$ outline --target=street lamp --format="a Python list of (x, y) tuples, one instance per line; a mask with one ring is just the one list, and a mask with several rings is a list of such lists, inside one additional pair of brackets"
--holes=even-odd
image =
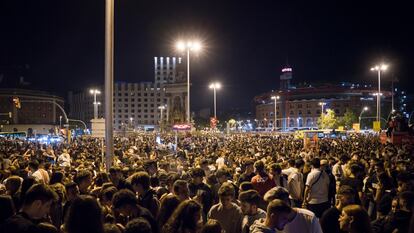
[(213, 89), (214, 101), (214, 118), (217, 119), (217, 113), (216, 115), (217, 111), (216, 113), (217, 108), (216, 101), (216, 89), (220, 89), (221, 88), (221, 84), (217, 82), (214, 82), (210, 84), (209, 87), (211, 89)]
[(382, 64), (378, 65), (375, 65), (377, 66), (371, 68), (371, 71), (377, 71), (378, 75), (378, 86), (377, 103), (377, 113), (376, 120), (379, 121), (380, 121), (381, 113), (381, 84), (381, 71), (384, 71), (388, 69), (388, 65)]
[(277, 123), (277, 100), (281, 97), (277, 96), (273, 96), (270, 98), (274, 100), (274, 124), (273, 122), (274, 131), (276, 131)]
[(94, 109), (94, 119), (97, 119), (98, 117), (98, 105), (101, 103), (97, 102), (97, 97), (95, 97), (99, 94), (101, 94), (101, 92), (97, 89), (90, 89), (90, 95), (91, 93), (94, 97), (94, 103), (93, 101)]
[(369, 109), (366, 105), (361, 111), (360, 115), (359, 116), (359, 126), (361, 122), (361, 120), (362, 114), (366, 111), (370, 110)]
[(186, 111), (187, 119), (187, 123), (189, 124), (191, 123), (190, 110), (190, 51), (199, 52), (202, 48), (202, 47), (201, 43), (197, 41), (193, 41), (189, 40), (190, 41), (181, 41), (177, 42), (176, 47), (179, 51), (186, 51), (187, 55), (187, 107)]
[(319, 102), (319, 104), (321, 107), (321, 115), (323, 115), (324, 110), (324, 106), (327, 104), (324, 102)]
[(160, 121), (159, 126), (160, 124), (160, 129), (162, 132), (163, 118), (163, 110), (167, 107), (164, 105), (162, 105), (157, 108), (160, 109)]

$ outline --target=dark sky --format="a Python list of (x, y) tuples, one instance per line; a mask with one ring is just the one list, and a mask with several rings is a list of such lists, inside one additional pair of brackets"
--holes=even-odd
[[(401, 85), (413, 92), (414, 88), (410, 85), (414, 64), (414, 17), (408, 3), (396, 1), (274, 1), (211, 0), (171, 1), (115, 0), (115, 81), (153, 81), (153, 57), (174, 55), (174, 40), (188, 36), (200, 38), (205, 45), (205, 51), (192, 59), (191, 70), (193, 107), (198, 109), (212, 106), (212, 94), (208, 87), (209, 81), (220, 80), (224, 87), (218, 94), (219, 108), (250, 107), (254, 95), (277, 88), (281, 68), (287, 61), (294, 68), (294, 82), (329, 82), (350, 81), (376, 84), (376, 75), (369, 71), (370, 66), (380, 61), (385, 61), (392, 65), (382, 80), (384, 88), (389, 88), (391, 76), (399, 77)], [(104, 79), (104, 0), (0, 0), (0, 69), (9, 69), (18, 65), (29, 64), (30, 68), (25, 73), (26, 77), (42, 89), (64, 94), (68, 91), (103, 83)]]

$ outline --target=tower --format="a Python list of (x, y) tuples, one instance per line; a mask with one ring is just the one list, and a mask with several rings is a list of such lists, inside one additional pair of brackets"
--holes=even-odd
[(291, 67), (288, 65), (281, 69), (282, 73), (280, 76), (280, 90), (287, 90), (292, 88), (291, 81), (293, 77), (292, 72), (293, 71)]

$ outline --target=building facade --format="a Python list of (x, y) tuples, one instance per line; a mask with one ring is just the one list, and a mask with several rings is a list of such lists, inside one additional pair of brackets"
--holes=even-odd
[[(185, 118), (186, 96), (186, 81), (182, 67), (182, 63), (181, 58), (171, 57), (154, 57), (154, 82), (148, 82), (131, 83), (125, 82), (115, 82), (114, 86), (113, 103), (114, 130), (118, 131), (123, 130), (157, 128), (161, 122), (161, 111), (163, 111), (162, 122), (171, 124), (184, 122)], [(84, 90), (76, 93), (69, 93), (70, 116), (82, 120), (89, 123), (93, 116), (94, 97), (88, 90)], [(98, 118), (104, 117), (104, 87), (95, 87), (102, 92), (97, 97), (97, 102), (101, 103), (98, 108)], [(163, 109), (159, 107), (163, 106)]]
[[(63, 121), (65, 124), (64, 112), (63, 114), (64, 99), (60, 97), (47, 92), (23, 89), (0, 89), (0, 111), (1, 115), (0, 122), (1, 125), (36, 125), (36, 124), (58, 125)], [(16, 106), (16, 103), (12, 100), (17, 98), (20, 103), (20, 108)]]
[[(303, 128), (316, 128), (318, 119), (321, 115), (322, 111), (324, 112), (328, 109), (334, 110), (336, 116), (343, 116), (346, 111), (352, 111), (356, 116), (360, 116), (364, 119), (368, 119), (375, 120), (376, 114), (376, 90), (366, 85), (354, 85), (345, 83), (336, 85), (330, 84), (315, 86), (308, 85), (303, 87), (295, 87), (290, 83), (292, 78), (292, 68), (286, 67), (282, 69), (282, 74), (280, 78), (281, 90), (278, 91), (265, 93), (255, 97), (256, 109), (256, 117), (257, 125), (261, 127), (276, 127), (280, 129)], [(388, 114), (391, 110), (391, 92), (387, 91), (383, 91), (381, 97), (382, 117), (384, 122)], [(276, 100), (276, 124), (274, 124), (275, 120), (275, 97), (278, 96)], [(363, 111), (364, 107), (368, 107), (368, 111)]]

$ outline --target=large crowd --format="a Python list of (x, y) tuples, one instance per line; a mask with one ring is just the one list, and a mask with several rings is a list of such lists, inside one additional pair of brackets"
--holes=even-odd
[(78, 138), (69, 144), (63, 143), (45, 144), (16, 139), (0, 138), (0, 233), (24, 232), (101, 233), (268, 233), (274, 232), (297, 233), (403, 233), (414, 232), (414, 167), (413, 163), (414, 145), (381, 144), (375, 135), (350, 135), (345, 139), (320, 139), (314, 146), (304, 146), (303, 140), (286, 135), (231, 134), (187, 134), (177, 135), (138, 134), (134, 136), (115, 138), (112, 166), (107, 173), (104, 167), (101, 140), (91, 138)]

